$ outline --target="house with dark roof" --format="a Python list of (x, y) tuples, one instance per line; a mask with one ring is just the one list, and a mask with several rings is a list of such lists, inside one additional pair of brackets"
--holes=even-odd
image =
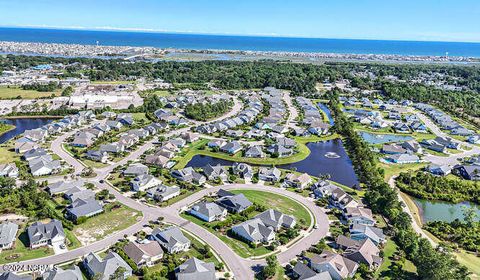
[(247, 241), (255, 243), (268, 243), (275, 239), (275, 231), (271, 228), (267, 226), (258, 218), (254, 218), (241, 223), (232, 227), (232, 232), (237, 236)]
[(177, 170), (172, 170), (171, 175), (175, 178), (181, 181), (187, 182), (195, 184), (200, 185), (206, 182), (206, 177), (201, 174), (197, 172), (191, 167), (181, 169)]
[(286, 215), (279, 211), (273, 209), (269, 209), (261, 213), (254, 217), (260, 219), (263, 223), (265, 225), (270, 228), (274, 229), (276, 231), (280, 230), (282, 228), (291, 228), (295, 227), (296, 223), (296, 219), (292, 216)]
[(132, 275), (132, 268), (116, 253), (110, 250), (107, 255), (103, 259), (99, 257), (96, 253), (90, 253), (84, 258), (83, 263), (85, 270), (87, 275), (92, 278), (97, 276), (99, 280), (109, 280), (114, 273), (121, 267), (125, 270), (123, 275), (124, 279)]
[(68, 269), (65, 270), (59, 267), (55, 267), (46, 271), (42, 274), (42, 280), (83, 280), (83, 276), (81, 271), (79, 267), (75, 264), (72, 268)]
[(255, 145), (250, 147), (249, 147), (245, 150), (244, 155), (245, 157), (256, 158), (261, 158), (265, 157), (265, 154), (264, 154), (261, 146)]
[(232, 166), (232, 170), (233, 174), (238, 175), (242, 178), (247, 179), (251, 179), (253, 176), (253, 170), (251, 166), (245, 163), (237, 162), (235, 162)]
[(194, 257), (189, 259), (179, 266), (174, 270), (175, 276), (177, 280), (213, 280), (217, 279), (215, 275), (215, 267), (214, 263), (207, 263), (198, 259)]
[(219, 179), (223, 181), (227, 181), (228, 179), (228, 172), (225, 167), (224, 167), (219, 164), (218, 164), (214, 166), (208, 164), (201, 169), (208, 180), (215, 180)]
[[(254, 204), (248, 200), (244, 195), (245, 194), (231, 194), (229, 195), (225, 195), (219, 198), (216, 202), (219, 205), (223, 208), (227, 209), (228, 212), (235, 213), (240, 213), (247, 209), (248, 208)], [(219, 194), (221, 190), (219, 190)]]
[(452, 173), (465, 179), (466, 180), (479, 181), (480, 179), (480, 166), (476, 165), (457, 165), (452, 169)]
[(233, 141), (226, 144), (220, 148), (220, 151), (230, 154), (235, 154), (240, 151), (242, 150), (242, 145), (237, 141)]
[(292, 274), (294, 278), (294, 279), (301, 280), (332, 280), (332, 279), (329, 273), (325, 271), (326, 272), (317, 273), (302, 262), (298, 261), (292, 269)]
[(92, 198), (87, 199), (83, 199), (79, 198), (72, 202), (66, 209), (66, 216), (76, 222), (80, 217), (91, 217), (99, 214), (103, 212), (103, 207), (102, 203)]
[(65, 234), (62, 223), (58, 220), (53, 219), (48, 223), (45, 224), (40, 222), (36, 222), (31, 225), (27, 228), (27, 235), (29, 239), (30, 247), (32, 249), (44, 246), (51, 245), (59, 245), (64, 244), (65, 240)]

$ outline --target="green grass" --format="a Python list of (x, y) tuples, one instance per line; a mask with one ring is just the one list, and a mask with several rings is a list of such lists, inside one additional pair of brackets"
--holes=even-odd
[[(303, 205), (298, 202), (291, 199), (285, 196), (268, 192), (255, 190), (233, 190), (230, 192), (237, 194), (242, 193), (248, 199), (253, 203), (255, 203), (266, 206), (268, 208), (272, 208), (277, 210), (285, 214), (293, 216), (296, 218), (297, 224), (308, 227), (312, 221), (310, 213)], [(303, 224), (299, 221), (304, 220)]]
[(38, 248), (33, 250), (28, 247), (29, 243), (28, 238), (26, 232), (20, 229), (19, 231), (20, 233), (16, 241), (13, 249), (9, 250), (3, 250), (0, 254), (0, 264), (3, 264), (12, 262), (16, 262), (33, 259), (39, 258), (51, 255), (53, 254), (53, 249), (46, 247)]
[(198, 225), (203, 227), (209, 231), (214, 234), (223, 242), (227, 245), (241, 257), (245, 258), (264, 255), (272, 252), (263, 246), (260, 246), (256, 248), (252, 248), (246, 243), (242, 241), (237, 239), (231, 238), (215, 230), (208, 225), (212, 223), (205, 222), (195, 217), (181, 212), (180, 216)]
[(303, 160), (309, 156), (310, 152), (306, 144), (310, 142), (326, 141), (338, 138), (338, 135), (334, 134), (334, 135), (318, 137), (317, 136), (305, 137), (294, 137), (293, 139), (297, 142), (298, 148), (298, 152), (288, 157), (274, 158), (250, 158), (242, 157), (240, 152), (234, 155), (230, 155), (222, 152), (214, 152), (207, 149), (209, 148), (201, 149), (210, 141), (206, 139), (203, 139), (195, 143), (186, 149), (186, 153), (183, 155), (174, 159), (177, 163), (174, 168), (179, 169), (184, 168), (189, 161), (196, 155), (200, 155), (209, 156), (235, 162), (243, 162), (255, 165), (276, 165), (289, 164)]
[(415, 171), (420, 169), (426, 166), (428, 164), (426, 163), (418, 163), (398, 164), (391, 164), (379, 163), (379, 166), (385, 170), (385, 179), (388, 183), (388, 181), (392, 176), (400, 174), (402, 172)]
[(16, 99), (20, 96), (20, 99), (33, 99), (50, 97), (53, 93), (55, 96), (59, 96), (61, 93), (61, 89), (58, 89), (52, 92), (41, 92), (33, 90), (23, 90), (22, 88), (14, 86), (9, 87), (5, 86), (0, 86), (0, 99)]
[[(254, 190), (233, 190), (232, 193), (243, 193), (250, 201), (264, 206), (268, 208), (272, 208), (288, 215), (293, 215), (296, 219), (298, 224), (306, 227), (311, 224), (311, 219), (309, 211), (299, 203), (285, 196), (267, 192)], [(247, 243), (237, 239), (228, 237), (227, 235), (213, 229), (216, 222), (208, 223), (186, 213), (179, 214), (184, 218), (198, 225), (203, 227), (215, 235), (231, 248), (240, 256), (244, 258), (260, 256), (273, 252), (264, 246), (259, 246), (255, 248), (250, 247)], [(254, 212), (250, 216), (252, 217), (259, 213)]]
[(0, 146), (0, 163), (9, 163), (19, 159), (19, 155), (14, 152), (11, 147), (4, 144)]
[(66, 237), (68, 241), (67, 240), (67, 245), (69, 249), (70, 250), (75, 249), (81, 247), (81, 243), (77, 238), (72, 232), (73, 231), (67, 230), (69, 229), (64, 229)]
[[(398, 251), (398, 247), (396, 243), (392, 240), (388, 239), (383, 250), (384, 253), (383, 262), (375, 273), (375, 279), (381, 278), (382, 279), (391, 279), (389, 274), (390, 270), (390, 266), (394, 263), (400, 261), (397, 261), (393, 258), (394, 254)], [(402, 264), (405, 271), (412, 273), (416, 272), (415, 266), (409, 260), (405, 260)]]
[(87, 243), (97, 241), (112, 233), (125, 229), (134, 224), (135, 224), (142, 215), (141, 212), (130, 208), (122, 204), (119, 208), (109, 210), (107, 207), (105, 212), (90, 218), (85, 222), (79, 225), (75, 226), (73, 232), (81, 242), (83, 241), (87, 241)]

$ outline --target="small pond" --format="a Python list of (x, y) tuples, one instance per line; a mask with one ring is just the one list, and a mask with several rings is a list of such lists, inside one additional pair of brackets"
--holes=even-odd
[(10, 124), (15, 126), (16, 128), (1, 135), (0, 136), (0, 144), (4, 143), (27, 130), (34, 129), (41, 127), (53, 121), (53, 119), (45, 118), (19, 118), (17, 119), (9, 119), (1, 120), (5, 123)]

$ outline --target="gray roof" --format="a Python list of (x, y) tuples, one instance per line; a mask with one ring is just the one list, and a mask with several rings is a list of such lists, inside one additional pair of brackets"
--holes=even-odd
[(200, 260), (196, 258), (191, 258), (176, 268), (175, 271), (176, 278), (179, 280), (216, 280), (215, 273), (215, 265), (212, 263), (207, 263)]
[(123, 173), (127, 175), (135, 175), (148, 174), (149, 170), (150, 169), (146, 166), (140, 163), (133, 163), (128, 166)]
[(83, 280), (82, 272), (78, 266), (74, 266), (72, 269), (64, 270), (63, 269), (59, 267), (55, 267), (54, 269), (46, 271), (42, 276), (42, 280)]
[(0, 245), (4, 245), (12, 243), (16, 239), (16, 235), (18, 231), (18, 225), (14, 223), (9, 222), (0, 224)]
[(35, 243), (44, 240), (49, 240), (57, 236), (65, 237), (64, 230), (62, 224), (59, 220), (54, 219), (46, 224), (40, 222), (36, 222), (27, 228), (27, 234), (29, 238), (30, 243)]
[(250, 237), (250, 239), (256, 242), (262, 242), (268, 240), (271, 235), (274, 234), (274, 230), (266, 226), (261, 220), (257, 218), (252, 219), (248, 220), (232, 227), (232, 230), (238, 233), (241, 232), (246, 235)]
[(147, 243), (142, 243), (130, 242), (123, 247), (124, 252), (128, 255), (128, 257), (134, 261), (137, 265), (141, 263), (144, 257), (144, 256), (151, 257), (163, 256), (163, 251), (159, 243), (155, 241), (150, 241)]
[(193, 205), (191, 209), (207, 217), (216, 217), (221, 215), (225, 210), (217, 204), (212, 202), (207, 202), (203, 201)]
[(50, 194), (53, 194), (64, 193), (69, 190), (75, 187), (79, 188), (83, 186), (83, 182), (79, 181), (59, 181), (49, 184), (47, 187)]
[(28, 275), (24, 275), (20, 276), (15, 274), (12, 272), (4, 272), (0, 274), (0, 280), (25, 280), (32, 279), (32, 277)]
[(88, 217), (94, 215), (103, 211), (103, 207), (102, 204), (98, 201), (94, 199), (76, 199), (67, 209), (67, 213), (75, 218), (84, 217)]
[(184, 236), (183, 232), (178, 227), (174, 226), (168, 228), (167, 229), (161, 230), (157, 228), (153, 230), (152, 235), (154, 236), (164, 244), (166, 248), (170, 248), (174, 246), (174, 245), (178, 243), (185, 244), (190, 242), (190, 240)]
[(125, 267), (127, 275), (131, 275), (132, 269), (117, 253), (110, 251), (107, 255), (103, 260), (95, 253), (91, 253), (86, 256), (84, 262), (88, 269), (93, 272), (94, 275), (99, 274), (103, 274), (102, 280), (108, 280), (112, 274), (120, 267)]
[(295, 224), (295, 218), (284, 214), (279, 211), (271, 209), (269, 209), (257, 215), (255, 218), (258, 218), (267, 226), (275, 228), (284, 227), (289, 228), (294, 226)]
[(239, 212), (240, 212), (246, 209), (252, 205), (254, 205), (243, 195), (245, 194), (236, 194), (238, 195), (229, 196), (225, 196), (217, 200), (216, 203), (230, 211)]

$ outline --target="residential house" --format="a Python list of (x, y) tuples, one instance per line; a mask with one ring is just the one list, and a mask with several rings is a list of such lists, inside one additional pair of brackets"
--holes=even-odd
[(273, 209), (269, 209), (255, 216), (255, 218), (260, 219), (263, 223), (265, 225), (270, 228), (274, 229), (276, 231), (280, 230), (282, 228), (291, 228), (295, 227), (296, 223), (296, 221), (294, 217), (290, 216), (284, 214), (279, 211)]
[(401, 147), (405, 149), (409, 153), (422, 153), (422, 148), (420, 144), (417, 141), (413, 140), (408, 140), (410, 141), (406, 141), (401, 144)]
[(51, 195), (62, 194), (73, 188), (82, 188), (84, 184), (83, 182), (76, 180), (74, 181), (60, 181), (48, 184), (47, 189), (46, 189), (49, 193)]
[(72, 268), (68, 269), (65, 270), (60, 267), (57, 266), (44, 272), (42, 275), (42, 280), (83, 280), (83, 276), (80, 268), (76, 265), (75, 264)]
[(380, 256), (380, 251), (378, 247), (369, 239), (364, 239), (357, 244), (346, 249), (343, 254), (345, 257), (357, 263), (361, 264), (365, 264), (371, 269), (376, 268), (380, 266), (382, 262), (382, 258)]
[(281, 176), (281, 172), (278, 168), (274, 167), (270, 168), (271, 167), (260, 167), (259, 170), (259, 175), (258, 173), (259, 180), (261, 180), (269, 182), (276, 182), (280, 180)]
[(294, 277), (294, 279), (301, 280), (332, 280), (331, 276), (330, 275), (327, 271), (319, 273), (316, 272), (310, 268), (302, 262), (298, 261), (292, 269), (292, 274)]
[(268, 243), (275, 239), (275, 231), (267, 226), (258, 218), (254, 218), (241, 223), (232, 227), (232, 232), (236, 235), (243, 239), (253, 243)]
[(232, 167), (233, 173), (233, 174), (238, 175), (243, 178), (246, 179), (251, 179), (253, 176), (253, 170), (251, 166), (245, 163), (235, 162)]
[(313, 270), (320, 273), (323, 272), (328, 272), (333, 280), (340, 280), (346, 278), (352, 278), (355, 274), (359, 266), (357, 263), (339, 254), (329, 251), (325, 250), (320, 254), (315, 254), (309, 257), (308, 256), (309, 265)]
[(385, 160), (389, 161), (389, 162), (401, 164), (413, 163), (417, 163), (421, 160), (420, 159), (417, 155), (405, 154), (393, 154), (386, 157), (385, 156)]
[(349, 224), (359, 224), (373, 226), (376, 222), (370, 209), (362, 207), (347, 207), (343, 209), (343, 217), (347, 220)]
[(247, 148), (247, 149), (244, 153), (244, 157), (255, 158), (261, 158), (265, 157), (265, 155), (263, 151), (262, 152), (262, 147), (257, 145), (255, 145)]
[(191, 167), (188, 167), (183, 169), (177, 170), (173, 170), (171, 173), (172, 176), (177, 179), (181, 181), (187, 182), (199, 185), (204, 184), (206, 181), (206, 177), (201, 174), (197, 172)]
[(303, 189), (308, 186), (312, 182), (312, 178), (306, 173), (298, 174), (290, 173), (285, 176), (285, 181), (287, 184), (291, 186), (299, 189)]
[(185, 237), (183, 233), (180, 228), (175, 226), (171, 226), (163, 230), (158, 229), (160, 228), (155, 228), (152, 233), (152, 238), (156, 241), (166, 250), (170, 253), (176, 253), (186, 251), (190, 248), (191, 243), (189, 239)]
[(107, 152), (103, 152), (99, 150), (89, 150), (85, 153), (85, 157), (93, 161), (95, 161), (103, 163), (107, 163), (108, 159), (108, 154)]
[(5, 223), (0, 223), (0, 251), (5, 250), (3, 249), (8, 249), (12, 248), (15, 242), (18, 230), (18, 225), (14, 223), (10, 222), (3, 222)]
[(12, 272), (2, 272), (4, 273), (0, 273), (0, 280), (32, 280), (32, 276), (28, 275), (21, 275), (21, 276), (16, 274)]
[(54, 219), (47, 223), (35, 222), (27, 228), (27, 235), (29, 240), (30, 248), (33, 249), (44, 246), (51, 245), (59, 245), (64, 244), (65, 240), (65, 233), (62, 224), (59, 220)]
[(190, 214), (197, 217), (202, 220), (208, 222), (216, 221), (217, 220), (221, 220), (225, 218), (227, 214), (227, 210), (216, 203), (203, 201), (193, 205), (189, 211)]
[(480, 166), (476, 165), (457, 165), (452, 169), (452, 173), (453, 173), (467, 180), (478, 181), (480, 180)]
[(240, 213), (247, 209), (248, 208), (253, 205), (244, 195), (245, 194), (235, 194), (224, 191), (220, 189), (218, 193), (222, 193), (221, 197), (215, 202), (223, 208), (227, 209), (228, 212), (235, 213)]
[(285, 157), (289, 156), (293, 154), (293, 150), (285, 147), (281, 145), (273, 144), (275, 145), (272, 145), (267, 148), (267, 152), (271, 154), (272, 156), (281, 157)]
[(146, 166), (140, 163), (132, 163), (123, 171), (123, 175), (128, 176), (137, 176), (147, 174), (149, 173), (149, 168)]
[(69, 189), (64, 192), (64, 197), (72, 203), (78, 199), (82, 199), (86, 200), (95, 198), (95, 192), (92, 191), (83, 187), (78, 187), (76, 186)]
[(138, 192), (138, 191), (142, 191), (142, 192), (159, 185), (162, 183), (160, 179), (157, 178), (152, 175), (146, 174), (142, 174), (140, 175), (139, 175), (133, 179), (131, 181), (132, 190)]
[(369, 239), (376, 245), (383, 244), (386, 240), (386, 236), (384, 235), (382, 230), (376, 227), (362, 224), (353, 224), (350, 228), (350, 238), (358, 241), (363, 240), (368, 238)]
[(215, 166), (210, 166), (212, 165), (208, 164), (202, 168), (204, 174), (207, 178), (207, 179), (212, 181), (215, 180), (219, 179), (223, 181), (227, 181), (228, 179), (228, 172), (225, 167), (224, 167), (219, 164)]
[(135, 263), (137, 267), (147, 266), (148, 267), (152, 266), (161, 260), (163, 256), (163, 251), (159, 243), (154, 241), (144, 240), (141, 242), (135, 242), (129, 241), (123, 248), (123, 250), (128, 257)]
[(92, 198), (86, 199), (82, 199), (80, 198), (73, 201), (66, 209), (66, 216), (76, 222), (79, 218), (84, 217), (88, 218), (99, 214), (103, 212), (103, 205), (98, 201)]
[(207, 263), (198, 259), (194, 257), (189, 259), (179, 266), (175, 268), (174, 272), (177, 280), (213, 280), (217, 279), (215, 275), (215, 267), (214, 263)]
[(449, 165), (440, 165), (432, 164), (428, 166), (427, 167), (427, 171), (434, 175), (445, 176), (451, 173), (452, 169)]
[(132, 268), (116, 253), (110, 250), (107, 255), (103, 259), (95, 253), (91, 252), (84, 258), (83, 263), (86, 273), (90, 278), (99, 277), (98, 280), (109, 280), (121, 266), (124, 270), (123, 276), (123, 280), (132, 275)]
[(154, 187), (148, 190), (147, 191), (147, 196), (160, 202), (168, 201), (170, 199), (179, 195), (180, 195), (180, 188), (177, 186), (173, 186), (171, 187), (163, 185), (159, 185), (161, 186)]
[(15, 163), (8, 163), (4, 164), (0, 164), (0, 176), (6, 177), (17, 178), (19, 175), (19, 171)]
[(242, 147), (242, 145), (237, 141), (233, 141), (226, 144), (220, 148), (220, 151), (230, 154), (235, 154), (240, 151), (241, 151)]

